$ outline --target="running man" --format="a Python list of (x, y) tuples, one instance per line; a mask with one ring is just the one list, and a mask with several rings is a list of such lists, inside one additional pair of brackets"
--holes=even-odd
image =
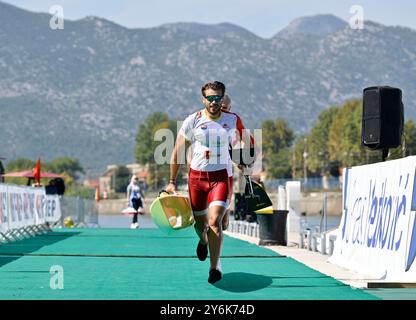
[[(229, 158), (229, 161), (227, 165), (227, 170), (229, 182), (229, 187), (228, 206), (226, 209), (222, 222), (222, 229), (223, 231), (227, 229), (229, 225), (229, 214), (231, 203), (232, 196), (233, 192), (233, 164), (231, 158)], [(222, 100), (221, 105), (221, 110), (226, 112), (230, 111), (231, 107), (231, 100), (229, 96), (230, 95), (225, 94)], [(190, 171), (190, 167), (192, 160), (192, 151), (191, 147), (190, 147), (187, 152), (187, 169), (188, 173)]]
[(220, 256), (223, 242), (222, 221), (227, 205), (227, 200), (229, 193), (229, 183), (227, 169), (229, 158), (229, 148), (233, 135), (241, 140), (243, 133), (243, 127), (241, 119), (235, 114), (221, 111), (221, 102), (225, 93), (225, 87), (223, 83), (216, 81), (205, 84), (202, 88), (202, 102), (205, 108), (187, 117), (183, 123), (178, 135), (172, 154), (170, 168), (170, 182), (166, 189), (170, 193), (176, 192), (176, 179), (180, 165), (184, 161), (183, 157), (186, 141), (192, 142), (192, 158), (190, 167), (188, 183), (190, 200), (195, 219), (195, 229), (199, 239), (196, 252), (199, 260), (204, 261), (207, 257), (209, 247), (210, 257), (210, 266), (208, 282), (212, 284), (222, 279), (222, 272), (220, 264)]

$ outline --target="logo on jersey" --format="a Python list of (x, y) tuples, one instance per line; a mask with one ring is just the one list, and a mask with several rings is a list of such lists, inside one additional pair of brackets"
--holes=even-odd
[(206, 128), (207, 130), (207, 126), (205, 125), (201, 125), (201, 129), (205, 130)]

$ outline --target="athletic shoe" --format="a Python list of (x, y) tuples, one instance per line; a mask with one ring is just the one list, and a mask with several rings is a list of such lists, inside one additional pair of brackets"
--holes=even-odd
[(200, 242), (202, 241), (199, 241), (198, 244), (196, 252), (197, 252), (197, 256), (200, 261), (202, 261), (206, 260), (208, 253), (208, 246), (206, 243), (205, 245)]
[(208, 281), (210, 284), (214, 284), (216, 282), (222, 279), (222, 275), (221, 271), (220, 271), (216, 269), (211, 269), (209, 272), (209, 276)]
[(138, 229), (139, 228), (139, 224), (137, 223), (132, 223), (130, 227), (132, 229)]

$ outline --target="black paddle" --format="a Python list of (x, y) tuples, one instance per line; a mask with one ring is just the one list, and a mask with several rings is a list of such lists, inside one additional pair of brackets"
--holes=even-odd
[(264, 189), (257, 183), (252, 181), (251, 176), (244, 174), (246, 180), (245, 193), (245, 197), (247, 205), (249, 211), (256, 211), (272, 206), (272, 202)]
[[(257, 183), (252, 181), (250, 174), (246, 174), (246, 170), (243, 170), (243, 174), (246, 180), (245, 193), (244, 192), (248, 211), (252, 212), (266, 208), (272, 206), (272, 203), (269, 197), (263, 188)], [(255, 151), (254, 147), (246, 148), (230, 149), (230, 156), (233, 162), (246, 169), (250, 166), (254, 164), (255, 160)]]

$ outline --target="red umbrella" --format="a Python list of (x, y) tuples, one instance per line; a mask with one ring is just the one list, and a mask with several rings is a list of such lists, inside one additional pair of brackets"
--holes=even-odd
[[(19, 177), (34, 178), (35, 176), (34, 172), (31, 170), (26, 170), (28, 171), (13, 172), (2, 175), (4, 177)], [(64, 178), (64, 176), (59, 174), (41, 171), (40, 176), (42, 178)]]

